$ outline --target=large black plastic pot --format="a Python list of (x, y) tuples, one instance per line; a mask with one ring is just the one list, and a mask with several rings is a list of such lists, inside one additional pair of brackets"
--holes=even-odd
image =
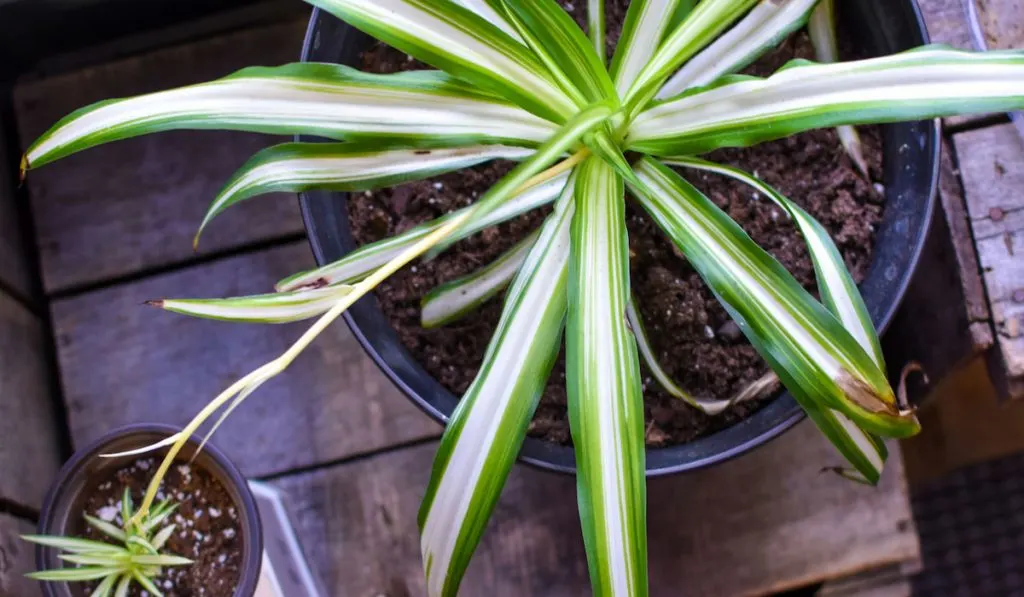
[[(60, 471), (44, 502), (37, 531), (44, 535), (73, 536), (82, 523), (82, 514), (90, 492), (95, 489), (95, 479), (125, 465), (125, 458), (101, 458), (102, 454), (116, 453), (141, 448), (165, 439), (181, 430), (167, 425), (135, 424), (115, 430), (76, 452)], [(188, 459), (195, 457), (193, 465), (204, 469), (220, 483), (231, 499), (238, 513), (242, 548), (240, 575), (233, 597), (253, 597), (260, 578), (263, 550), (262, 526), (255, 500), (244, 477), (229, 459), (213, 445), (208, 444), (197, 454), (198, 443), (190, 439), (183, 449), (179, 458)], [(40, 582), (45, 597), (83, 597), (84, 593), (79, 583)], [(63, 567), (56, 550), (49, 547), (36, 546), (36, 562), (38, 570), (49, 570)]]
[[(889, 324), (909, 284), (926, 237), (932, 215), (938, 174), (939, 131), (937, 122), (925, 121), (886, 126), (884, 136), (884, 182), (886, 189), (886, 208), (877, 236), (874, 259), (861, 289), (875, 325), (883, 331)], [(803, 418), (803, 413), (789, 393), (783, 393), (753, 415), (731, 427), (688, 444), (647, 450), (647, 475), (654, 476), (700, 468), (739, 455), (781, 434)], [(446, 422), (458, 399), (439, 384), (408, 353), (373, 299), (363, 299), (351, 308), (345, 317), (355, 336), (380, 367), (411, 400), (437, 420)], [(871, 55), (886, 55), (927, 43), (928, 37), (918, 6), (914, 0), (841, 0), (844, 19), (850, 20), (850, 30), (861, 32), (860, 47)], [(338, 259), (356, 246), (352, 236), (342, 193), (316, 191), (301, 195), (301, 204), (308, 234), (317, 263), (324, 264)], [(312, 16), (303, 51), (303, 60), (358, 65), (359, 53), (370, 43), (368, 37), (328, 14), (316, 9)], [(571, 473), (576, 469), (573, 449), (528, 437), (519, 456), (523, 461), (547, 469)]]

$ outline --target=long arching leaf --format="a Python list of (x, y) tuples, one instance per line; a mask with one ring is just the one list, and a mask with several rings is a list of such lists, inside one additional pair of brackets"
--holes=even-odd
[(594, 50), (593, 46), (576, 23), (555, 0), (503, 0), (510, 19), (515, 23), (520, 34), (568, 96), (572, 97), (580, 108), (605, 100), (617, 100), (617, 94), (603, 62)]
[[(479, 15), (500, 29), (511, 37), (519, 39), (518, 34), (501, 13), (492, 6), (492, 3), (487, 0), (454, 0), (455, 2)], [(500, 2), (500, 0), (495, 0), (495, 2)]]
[(506, 102), (437, 71), (422, 71), (385, 75), (371, 75), (340, 65), (302, 63), (276, 67), (251, 67), (212, 82), (125, 99), (100, 102), (70, 114), (37, 139), (27, 151), (24, 166), (36, 167), (99, 144), (156, 132), (178, 129), (228, 129), (288, 135), (302, 134), (342, 140), (369, 138), (383, 143), (392, 137), (408, 142), (470, 144), (502, 142), (519, 145), (535, 145), (550, 136), (558, 127)]
[[(825, 229), (805, 211), (771, 186), (742, 170), (694, 158), (674, 158), (663, 160), (666, 164), (702, 170), (727, 176), (745, 183), (773, 201), (789, 214), (805, 239), (816, 272), (817, 286), (823, 303), (867, 353), (881, 371), (885, 370), (884, 360), (875, 329), (856, 284), (847, 270), (840, 252)], [(810, 401), (802, 400), (801, 404), (823, 432), (867, 481), (875, 484), (880, 477), (887, 453), (881, 440), (870, 436), (840, 412), (822, 407)]]
[(638, 116), (631, 126), (628, 142), (630, 149), (655, 155), (691, 155), (725, 147), (741, 147), (788, 136), (806, 130), (840, 125), (896, 122), (974, 112), (999, 112), (1024, 108), (1024, 51), (965, 52), (938, 46), (929, 46), (886, 57), (831, 64), (794, 61), (769, 78), (727, 77), (711, 87), (694, 90), (656, 105)]
[(611, 75), (620, 94), (625, 95), (635, 81), (637, 76), (654, 54), (661, 40), (671, 24), (670, 17), (678, 11), (680, 7), (689, 8), (688, 2), (679, 0), (632, 0), (629, 6), (610, 69)]
[(578, 501), (593, 593), (602, 596), (645, 596), (647, 592), (646, 511), (644, 416), (637, 350), (625, 318), (629, 292), (628, 245), (626, 237), (623, 182), (611, 166), (595, 156), (580, 165), (575, 194), (576, 208), (572, 228), (572, 255), (569, 272), (569, 310), (566, 333), (566, 372), (571, 432), (576, 453)]
[(917, 433), (919, 425), (913, 413), (900, 409), (883, 371), (836, 317), (811, 297), (777, 261), (757, 245), (726, 214), (695, 188), (665, 166), (645, 157), (638, 165), (637, 172), (644, 186), (632, 189), (643, 206), (685, 255), (789, 390), (799, 399), (841, 412), (866, 431), (889, 437), (903, 437)]
[[(281, 280), (274, 287), (279, 291), (290, 291), (308, 287), (316, 287), (357, 282), (374, 270), (387, 262), (422, 238), (441, 227), (447, 222), (472, 210), (474, 206), (469, 206), (385, 239), (362, 246), (334, 262)], [(449, 245), (489, 227), (552, 202), (562, 191), (569, 175), (565, 173), (508, 199), (489, 213), (449, 238)]]
[(195, 317), (235, 322), (270, 323), (287, 323), (316, 317), (326, 312), (351, 291), (351, 286), (336, 285), (331, 287), (241, 297), (206, 299), (168, 299), (151, 301), (147, 304), (169, 311)]
[(432, 328), (442, 326), (459, 319), (502, 291), (510, 283), (523, 264), (537, 238), (538, 233), (532, 233), (489, 264), (465, 276), (441, 285), (430, 291), (421, 301), (421, 325), (425, 328)]
[(657, 92), (656, 99), (663, 99), (672, 97), (691, 87), (707, 85), (723, 75), (737, 72), (751, 63), (767, 51), (775, 47), (787, 36), (805, 23), (818, 0), (763, 0), (738, 23), (687, 63)]
[(711, 42), (723, 31), (750, 8), (758, 0), (702, 0), (690, 11), (679, 25), (667, 35), (655, 53), (639, 72), (624, 98), (624, 103), (628, 106), (630, 115), (642, 110), (669, 76)]
[(481, 536), (522, 443), (526, 431), (560, 347), (566, 310), (566, 290), (569, 249), (569, 229), (573, 216), (573, 185), (570, 181), (553, 214), (549, 216), (509, 292), (498, 328), (491, 340), (478, 375), (454, 411), (438, 449), (429, 483), (419, 514), (422, 553), (429, 597), (456, 596), (460, 581)]
[(380, 142), (355, 142), (351, 143), (289, 143), (272, 147), (259, 152), (237, 171), (218, 194), (207, 211), (199, 229), (200, 234), (213, 218), (236, 203), (258, 195), (274, 192), (300, 192), (312, 189), (351, 191), (378, 189), (458, 170), (495, 159), (522, 159), (533, 153), (530, 149), (497, 145), (454, 147), (433, 147), (380, 149)]
[(526, 47), (474, 12), (449, 0), (306, 0), (370, 35), (431, 65), (498, 95), (533, 113), (556, 122), (562, 122), (576, 111), (576, 107), (547, 74), (544, 68)]

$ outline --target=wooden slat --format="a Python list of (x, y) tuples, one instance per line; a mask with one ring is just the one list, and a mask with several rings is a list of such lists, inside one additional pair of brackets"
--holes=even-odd
[(51, 394), (51, 381), (44, 352), (47, 341), (37, 318), (12, 299), (0, 292), (0, 500), (8, 500), (29, 508), (38, 509), (49, 486), (58, 469), (60, 460), (55, 416)]
[[(876, 490), (819, 472), (822, 466), (837, 464), (837, 456), (811, 424), (803, 423), (783, 437), (743, 457), (698, 473), (650, 481), (648, 492), (648, 521), (651, 595), (727, 596), (765, 593), (919, 560), (919, 548), (908, 502), (899, 451), (895, 446), (882, 482)], [(436, 445), (431, 443), (312, 473), (283, 478), (275, 483), (287, 493), (305, 553), (311, 557), (330, 595), (424, 595), (415, 516), (425, 487)], [(576, 507), (575, 479), (518, 466), (513, 471), (460, 594), (490, 596), (582, 596), (591, 594)]]
[[(17, 214), (15, 193), (17, 178), (12, 167), (16, 162), (16, 156), (10, 155), (3, 141), (5, 137), (2, 124), (0, 126), (0, 283), (25, 298), (31, 295), (30, 271), (26, 264), (23, 248), (23, 237)], [(0, 88), (0, 93), (5, 92)]]
[[(307, 243), (299, 243), (215, 262), (54, 302), (52, 311), (73, 443), (81, 445), (117, 426), (132, 422), (185, 423), (207, 402), (237, 379), (285, 351), (310, 324), (300, 323), (279, 326), (229, 323), (188, 318), (142, 305), (144, 300), (189, 295), (214, 297), (267, 292), (278, 279), (313, 264)], [(248, 475), (264, 475), (320, 463), (438, 434), (440, 428), (402, 396), (369, 359), (340, 319), (303, 354), (284, 375), (267, 383), (233, 414), (214, 439)]]
[(919, 5), (927, 27), (932, 42), (946, 44), (962, 49), (973, 49), (973, 44), (967, 23), (963, 0), (919, 0)]
[[(1004, 48), (1024, 48), (1024, 0), (973, 0), (977, 2), (979, 19), (985, 33), (989, 49)], [(964, 4), (965, 0), (920, 0), (919, 4), (933, 42), (946, 44), (963, 49), (976, 49)], [(946, 119), (947, 124), (960, 127), (975, 125), (991, 115), (979, 114), (953, 117)]]
[[(207, 131), (160, 134), (111, 144), (76, 155), (30, 173), (28, 186), (36, 222), (44, 286), (51, 292), (192, 259), (191, 239), (207, 205), (231, 173), (251, 155), (276, 140), (267, 136)], [(301, 20), (218, 37), (19, 85), (15, 91), (15, 105), (22, 142), (28, 143), (70, 111), (98, 100), (138, 94), (212, 79), (249, 65), (275, 65), (297, 60), (305, 25)], [(301, 231), (302, 225), (294, 199), (282, 195), (254, 201), (231, 210), (212, 224), (200, 249), (207, 251), (222, 250)]]
[[(892, 377), (896, 378), (906, 363), (917, 360), (936, 383), (990, 348), (994, 342), (989, 311), (961, 183), (954, 167), (950, 147), (946, 146), (942, 154), (939, 193), (940, 208), (932, 220), (930, 232), (914, 277), (904, 298), (903, 305), (883, 339), (883, 344)], [(936, 386), (911, 384), (911, 399), (916, 403), (923, 402), (923, 394)]]
[(1024, 216), (1024, 167), (1024, 141), (1012, 125), (1008, 124), (959, 134), (954, 137), (980, 262), (991, 307), (996, 334), (997, 353), (994, 357), (993, 371), (1005, 394), (1012, 398), (1024, 398)]
[(979, 20), (985, 35), (988, 46), (992, 49), (1024, 49), (1024, 0), (977, 0), (979, 11)]
[(34, 526), (28, 522), (5, 514), (0, 514), (0, 597), (40, 597), (42, 592), (37, 582), (25, 578), (24, 574), (35, 570), (33, 548), (19, 538), (19, 535), (34, 532)]

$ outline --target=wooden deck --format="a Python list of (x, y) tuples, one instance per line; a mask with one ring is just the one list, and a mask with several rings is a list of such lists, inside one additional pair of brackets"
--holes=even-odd
[[(142, 301), (169, 296), (220, 296), (265, 291), (275, 280), (312, 263), (295, 201), (287, 196), (262, 198), (228, 211), (206, 232), (200, 253), (192, 253), (190, 239), (207, 203), (224, 179), (252, 153), (276, 140), (265, 136), (206, 132), (164, 134), (98, 148), (33, 172), (21, 193), (28, 202), (39, 263), (29, 263), (15, 238), (14, 217), (0, 212), (0, 338), (36, 348), (24, 351), (23, 362), (0, 361), (0, 438), (10, 437), (6, 424), (35, 425), (31, 460), (0, 446), (0, 597), (36, 595), (16, 574), (31, 562), (14, 538), (34, 515), (61, 456), (49, 402), (47, 335), (52, 336), (70, 443), (79, 446), (120, 425), (135, 422), (184, 423), (219, 390), (281, 352), (305, 327), (238, 325), (184, 318), (145, 307)], [(400, 394), (365, 356), (344, 324), (337, 324), (308, 350), (285, 375), (267, 384), (228, 420), (214, 440), (249, 476), (268, 480), (286, 491), (303, 546), (331, 596), (423, 595), (415, 518), (441, 429)], [(898, 445), (879, 489), (864, 488), (818, 472), (838, 459), (809, 423), (749, 455), (705, 471), (649, 483), (649, 551), (652, 595), (758, 595), (829, 581), (832, 594), (868, 594), (881, 586), (903, 591), (902, 576), (919, 565), (919, 552)], [(1004, 205), (1001, 219), (973, 197), (1019, 197), (1024, 154), (1009, 124), (986, 117), (958, 120), (945, 167), (943, 203), (931, 257), (956, 268), (943, 287), (963, 300), (934, 303), (935, 286), (916, 281), (910, 300), (942, 323), (953, 321), (964, 342), (927, 358), (945, 367), (994, 343), (1002, 350), (1021, 340), (1013, 318), (1024, 312), (1013, 288), (999, 286), (1004, 268), (1020, 268), (1021, 259), (1005, 259), (1006, 250), (1024, 251), (1022, 212)], [(249, 64), (279, 64), (297, 57), (305, 22), (297, 20), (166, 47), (57, 74), (24, 78), (13, 91), (13, 115), (21, 143), (32, 139), (63, 114), (87, 102), (214, 78)], [(518, 466), (511, 477), (465, 583), (464, 594), (564, 596), (590, 594), (576, 507), (574, 479)], [(928, 0), (924, 6), (936, 39), (962, 46), (971, 44), (959, 0)], [(918, 330), (921, 319), (903, 314), (895, 326)], [(1010, 10), (1019, 3), (988, 1), (989, 11)], [(980, 276), (971, 239), (977, 239), (984, 277)], [(28, 484), (4, 482), (33, 471)], [(903, 343), (892, 350), (914, 353), (923, 349)], [(15, 197), (0, 197), (0, 210), (9, 209)]]

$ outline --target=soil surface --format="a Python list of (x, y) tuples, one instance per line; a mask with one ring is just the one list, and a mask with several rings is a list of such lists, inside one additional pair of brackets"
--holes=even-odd
[[(241, 526), (234, 502), (223, 486), (206, 469), (183, 461), (172, 466), (158, 494), (158, 502), (168, 497), (179, 506), (161, 528), (174, 523), (175, 529), (160, 553), (182, 556), (193, 560), (193, 564), (179, 567), (165, 567), (154, 581), (166, 597), (232, 597), (240, 577), (242, 558)], [(134, 505), (138, 506), (159, 462), (154, 456), (137, 460), (98, 479), (97, 489), (86, 501), (85, 512), (119, 526), (124, 522), (120, 513), (124, 487), (130, 488)], [(85, 526), (82, 533), (89, 539), (111, 541), (92, 527)], [(145, 593), (134, 582), (129, 595), (140, 597)]]
[[(694, 270), (634, 201), (627, 201), (631, 282), (645, 325), (662, 367), (684, 388), (700, 397), (728, 399), (768, 371), (768, 367), (744, 337)], [(503, 297), (495, 298), (461, 320), (435, 330), (420, 327), (420, 299), (433, 288), (488, 264), (541, 224), (549, 210), (542, 209), (484, 231), (455, 245), (436, 259), (405, 268), (378, 287), (377, 299), (405, 346), (426, 370), (457, 396), (462, 394), (473, 380), (500, 315)], [(749, 148), (722, 150), (709, 154), (708, 159), (744, 168), (780, 190), (819, 220), (832, 235), (856, 281), (862, 280), (871, 261), (875, 227), (881, 218), (884, 200), (881, 187), (861, 177), (843, 150), (833, 129), (811, 132)], [(347, 205), (356, 240), (361, 243), (376, 241), (471, 203), (512, 166), (499, 162), (389, 189), (354, 194)], [(782, 210), (744, 186), (712, 174), (686, 173), (688, 179), (740, 224), (755, 241), (777, 258), (806, 288), (816, 294), (813, 267), (799, 233)], [(649, 447), (684, 443), (729, 426), (754, 412), (774, 396), (737, 405), (721, 415), (709, 417), (665, 393), (644, 371), (646, 438)], [(571, 442), (567, 415), (564, 364), (559, 357), (528, 433), (558, 443)], [(744, 72), (765, 77), (793, 58), (814, 58), (808, 36), (800, 31)], [(363, 53), (363, 69), (385, 73), (425, 67), (407, 56), (380, 44)], [(873, 180), (881, 180), (881, 137), (877, 127), (859, 128)], [(610, 44), (617, 39), (627, 0), (606, 2)], [(582, 23), (584, 1), (572, 3), (570, 12)], [(841, 45), (846, 56), (855, 57), (841, 31)]]

